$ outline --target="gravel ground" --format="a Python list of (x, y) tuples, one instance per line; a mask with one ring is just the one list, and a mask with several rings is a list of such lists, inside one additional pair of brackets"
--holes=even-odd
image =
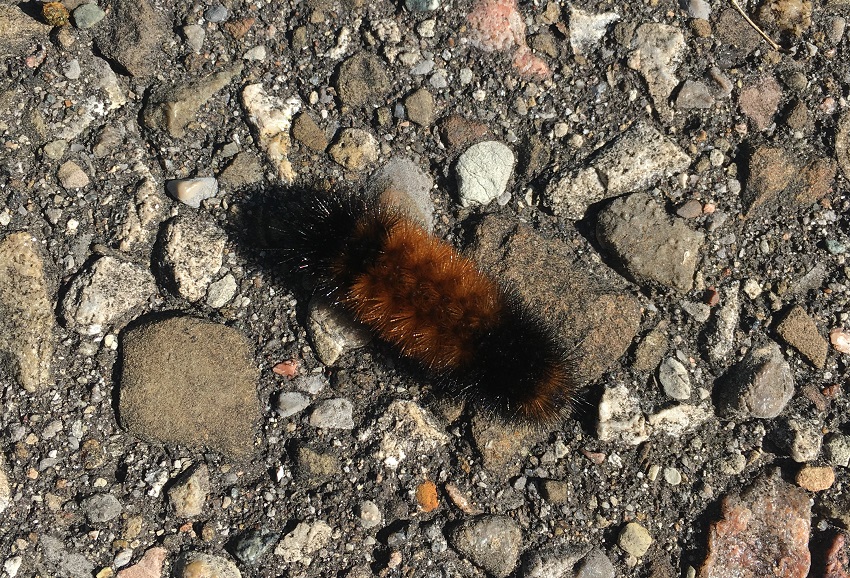
[[(715, 0), (629, 4), (496, 0), (293, 0), (197, 4), (141, 0), (20, 4), (0, 2), (0, 386), (0, 576), (143, 577), (251, 576), (572, 577), (847, 576), (850, 347), (850, 106), (847, 0), (777, 0), (743, 7), (780, 46), (773, 50), (731, 5)], [(576, 358), (576, 372), (585, 384), (571, 417), (558, 426), (535, 428), (505, 422), (478, 405), (444, 397), (423, 374), (283, 272), (264, 243), (288, 214), (268, 210), (298, 190), (317, 196), (339, 188), (370, 191), (402, 206), (518, 292), (555, 330)]]

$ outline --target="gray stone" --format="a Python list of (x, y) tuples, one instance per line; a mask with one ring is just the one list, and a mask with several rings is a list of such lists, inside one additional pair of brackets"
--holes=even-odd
[(433, 230), (434, 205), (429, 194), (434, 185), (433, 179), (423, 171), (413, 160), (403, 157), (397, 157), (392, 159), (374, 173), (370, 179), (369, 184), (370, 190), (380, 198), (381, 202), (403, 211), (429, 231)]
[(140, 244), (152, 246), (155, 230), (165, 217), (166, 213), (167, 198), (162, 193), (159, 185), (149, 173), (140, 180), (135, 189), (134, 199), (128, 201), (125, 208), (123, 221), (117, 233), (117, 238), (119, 242), (119, 249), (126, 252)]
[(63, 76), (70, 80), (76, 80), (80, 78), (81, 74), (81, 69), (80, 64), (78, 59), (71, 59), (62, 66)]
[(40, 254), (40, 243), (29, 234), (21, 232), (8, 235), (0, 243), (0, 317), (3, 321), (0, 326), (0, 382), (17, 382), (27, 391), (33, 392), (47, 385), (50, 380), (50, 372), (54, 343), (53, 333), (55, 325), (53, 310), (53, 299), (49, 297), (44, 263)]
[(109, 256), (104, 256), (99, 258), (90, 266), (76, 275), (67, 290), (62, 303), (62, 314), (66, 321), (81, 334), (96, 335), (113, 325), (128, 321), (128, 317), (132, 311), (138, 309), (157, 293), (156, 283), (150, 271), (135, 264)]
[(560, 480), (546, 479), (540, 483), (541, 496), (548, 502), (555, 505), (562, 505), (569, 502), (571, 484)]
[(195, 53), (198, 53), (202, 50), (206, 32), (202, 26), (195, 24), (183, 26), (181, 30), (187, 43)]
[(199, 552), (188, 552), (183, 554), (174, 562), (174, 578), (196, 578), (200, 577), (221, 578), (241, 578), (241, 573), (235, 564), (226, 558)]
[[(825, 458), (830, 465), (837, 466), (846, 467), (850, 466), (850, 437), (842, 434), (833, 433), (828, 435), (824, 442), (824, 450)], [(1, 512), (3, 507), (0, 507)]]
[(147, 127), (167, 131), (170, 136), (181, 139), (185, 134), (187, 126), (194, 120), (202, 106), (207, 102), (217, 93), (241, 75), (243, 68), (241, 64), (237, 64), (205, 77), (180, 85), (159, 86), (152, 91), (143, 112), (143, 121)]
[(789, 453), (792, 459), (799, 463), (806, 463), (814, 461), (818, 458), (822, 447), (823, 437), (821, 426), (817, 423), (794, 420), (789, 420), (788, 425), (791, 435), (789, 447)]
[(591, 162), (606, 190), (606, 196), (610, 197), (645, 189), (664, 177), (681, 172), (690, 165), (691, 159), (679, 146), (662, 134), (653, 126), (645, 121), (637, 121), (623, 133), (608, 143), (604, 147)]
[(381, 512), (376, 504), (373, 501), (367, 500), (361, 503), (359, 507), (359, 514), (361, 525), (367, 529), (373, 528), (381, 524), (382, 518)]
[(634, 357), (633, 368), (638, 371), (650, 371), (656, 368), (659, 364), (663, 355), (666, 351), (669, 343), (667, 332), (669, 325), (669, 321), (662, 320), (643, 338), (636, 349)]
[(678, 404), (661, 410), (648, 416), (647, 421), (653, 434), (664, 434), (674, 437), (679, 437), (685, 433), (693, 431), (714, 417), (713, 411), (704, 405)]
[(206, 302), (208, 306), (217, 309), (222, 307), (232, 300), (236, 293), (237, 289), (237, 283), (234, 276), (229, 272), (221, 279), (210, 284), (207, 291), (207, 297)]
[(850, 180), (850, 111), (845, 111), (841, 116), (838, 122), (838, 129), (836, 133), (834, 146), (838, 165), (846, 178)]
[(77, 28), (82, 29), (88, 29), (93, 27), (103, 19), (106, 14), (100, 7), (93, 3), (87, 3), (79, 6), (73, 11), (74, 22)]
[(285, 535), (276, 548), (274, 553), (282, 558), (283, 562), (288, 563), (300, 562), (307, 566), (311, 561), (311, 555), (317, 552), (326, 546), (330, 540), (333, 530), (326, 522), (320, 520), (313, 523), (301, 522), (289, 533)]
[(363, 129), (350, 128), (342, 130), (338, 138), (328, 151), (332, 159), (347, 169), (355, 171), (363, 170), (377, 161), (379, 152), (378, 140), (368, 131)]
[(77, 163), (69, 160), (62, 164), (58, 170), (57, 177), (63, 188), (68, 189), (79, 189), (85, 187), (90, 184), (90, 180), (88, 176)]
[(630, 522), (623, 527), (618, 536), (618, 545), (627, 553), (640, 559), (647, 551), (653, 540), (647, 529), (638, 523), (634, 522)]
[(108, 522), (118, 517), (122, 511), (122, 506), (118, 499), (112, 494), (95, 494), (82, 501), (81, 508), (85, 514), (87, 520), (91, 523), (96, 524)]
[(296, 449), (294, 458), (295, 464), (296, 478), (300, 486), (310, 489), (317, 487), (339, 473), (341, 469), (338, 459), (332, 453), (321, 453), (305, 445), (299, 445)]
[(328, 383), (327, 379), (322, 373), (315, 373), (296, 377), (293, 382), (293, 386), (300, 391), (313, 395), (318, 394)]
[(244, 151), (238, 153), (218, 176), (219, 183), (226, 189), (235, 190), (254, 184), (261, 182), (263, 179), (264, 171), (263, 166), (258, 156), (250, 152)]
[(215, 4), (204, 10), (204, 17), (208, 22), (219, 23), (224, 22), (228, 17), (228, 9), (221, 4)]
[(679, 90), (675, 100), (676, 108), (681, 109), (710, 109), (714, 104), (714, 98), (709, 88), (705, 83), (688, 79), (683, 84)]
[(721, 363), (727, 359), (734, 349), (735, 342), (734, 337), (739, 322), (740, 312), (739, 292), (740, 282), (736, 280), (720, 290), (720, 305), (716, 312), (714, 322), (707, 334), (707, 343), (709, 359), (717, 363)]
[(450, 542), (459, 553), (486, 571), (498, 578), (504, 578), (512, 572), (518, 562), (522, 538), (522, 531), (518, 524), (510, 517), (498, 515), (480, 515), (463, 521), (450, 532)]
[(699, 257), (699, 251), (704, 240), (704, 234), (690, 229), (681, 218), (670, 218), (649, 194), (637, 193), (614, 201), (600, 213), (597, 225), (597, 237), (601, 245), (617, 259), (635, 281), (642, 284), (654, 281), (682, 291), (688, 291), (692, 288), (694, 274)]
[(111, 12), (104, 25), (99, 26), (96, 41), (97, 48), (108, 59), (117, 63), (133, 76), (146, 77), (156, 72), (163, 61), (157, 55), (160, 46), (171, 29), (166, 23), (163, 15), (146, 0), (115, 0), (110, 4)]
[(162, 265), (169, 282), (179, 295), (191, 302), (197, 302), (205, 297), (210, 283), (223, 264), (223, 253), (226, 241), (226, 234), (209, 219), (192, 213), (174, 217), (164, 228)]
[(667, 359), (659, 366), (658, 377), (666, 394), (670, 397), (677, 400), (686, 400), (690, 398), (691, 392), (691, 385), (689, 375), (684, 365), (673, 357)]
[(613, 564), (606, 554), (598, 548), (593, 548), (582, 561), (579, 569), (574, 578), (616, 578), (616, 571)]
[(315, 296), (308, 305), (308, 316), (306, 330), (317, 356), (324, 365), (333, 365), (341, 355), (351, 350), (362, 347), (371, 341), (372, 335), (363, 325), (358, 323), (345, 311), (340, 308), (334, 308), (325, 300)]
[(250, 530), (237, 537), (233, 544), (233, 555), (242, 562), (248, 564), (256, 563), (280, 538), (280, 534), (266, 530)]
[(193, 518), (199, 516), (203, 513), (206, 499), (210, 491), (210, 485), (209, 470), (206, 464), (200, 463), (191, 467), (180, 475), (168, 492), (168, 498), (176, 516), (182, 518)]
[(52, 141), (44, 145), (43, 150), (44, 156), (52, 160), (58, 160), (63, 157), (68, 148), (68, 141), (60, 139), (58, 140)]
[(423, 12), (437, 10), (440, 6), (440, 0), (405, 0), (405, 6), (409, 11), (418, 12)]
[(520, 578), (576, 578), (575, 567), (585, 554), (587, 549), (574, 546), (560, 546), (546, 546), (542, 549), (531, 552), (524, 556)]
[(478, 205), (486, 205), (504, 193), (512, 173), (516, 158), (510, 148), (501, 142), (493, 141), (484, 141), (471, 146), (462, 153), (457, 162), (456, 171), (458, 186), (459, 199), (462, 206), (466, 207)]
[(752, 348), (745, 358), (729, 372), (722, 390), (720, 408), (721, 413), (729, 417), (737, 416), (770, 419), (778, 416), (793, 396), (794, 392), (794, 383), (791, 369), (777, 344), (771, 342), (766, 345)]
[(630, 46), (632, 50), (629, 54), (627, 61), (629, 67), (640, 72), (646, 82), (656, 110), (664, 116), (669, 116), (670, 110), (667, 101), (674, 89), (679, 83), (676, 73), (685, 45), (683, 33), (675, 26), (658, 23), (647, 23), (639, 26), (631, 39)]
[(570, 4), (569, 33), (570, 44), (576, 56), (583, 56), (590, 52), (605, 34), (610, 24), (620, 19), (619, 15), (614, 12), (593, 13), (582, 10)]
[(647, 440), (651, 431), (640, 408), (639, 400), (631, 394), (625, 385), (606, 388), (603, 394), (598, 407), (597, 437), (604, 442), (615, 441), (632, 445), (637, 445)]
[(315, 408), (310, 415), (309, 422), (311, 426), (330, 429), (344, 429), (349, 430), (354, 428), (353, 413), (353, 405), (349, 400), (342, 398), (337, 398), (321, 401)]
[(8, 507), (11, 503), (11, 492), (5, 461), (0, 455), (0, 514), (2, 514)]
[(575, 220), (581, 219), (590, 205), (607, 198), (605, 188), (602, 184), (596, 171), (593, 167), (586, 167), (577, 171), (565, 173), (549, 182), (546, 189), (546, 195), (554, 213)]
[(283, 418), (286, 418), (301, 412), (310, 405), (310, 398), (302, 393), (296, 392), (281, 392), (277, 397), (275, 404), (277, 413)]
[(339, 70), (337, 88), (342, 103), (351, 107), (359, 107), (364, 105), (368, 102), (377, 102), (385, 96), (391, 88), (391, 83), (386, 71), (387, 67), (377, 56), (364, 52), (359, 52), (343, 62)]
[(375, 458), (381, 460), (386, 467), (394, 469), (410, 455), (414, 458), (432, 453), (448, 443), (449, 439), (435, 418), (428, 411), (411, 401), (398, 400), (391, 403), (378, 420), (377, 429), (384, 432)]
[(406, 98), (404, 102), (407, 112), (407, 117), (413, 122), (423, 127), (427, 127), (434, 123), (435, 115), (435, 100), (432, 94), (424, 88), (420, 88)]
[(254, 427), (259, 415), (256, 383), (258, 376), (253, 359), (253, 347), (239, 331), (225, 326), (187, 317), (180, 317), (140, 324), (123, 334), (119, 402), (119, 414), (123, 425), (132, 434), (144, 439), (160, 443), (204, 447), (235, 456), (244, 456), (252, 450), (254, 439)]
[(91, 578), (95, 570), (94, 564), (83, 555), (69, 550), (61, 539), (50, 535), (40, 535), (38, 545), (45, 561), (55, 573), (54, 575), (66, 578)]

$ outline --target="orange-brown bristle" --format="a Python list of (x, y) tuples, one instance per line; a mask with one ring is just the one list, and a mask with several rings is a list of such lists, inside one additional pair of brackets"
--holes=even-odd
[(408, 219), (400, 218), (390, 227), (380, 252), (371, 264), (355, 279), (342, 300), (360, 321), (371, 327), (380, 338), (398, 347), (403, 355), (418, 360), (432, 370), (454, 370), (470, 362), (481, 336), (498, 323), (504, 303), (500, 289), (495, 283), (480, 273), (474, 262), (458, 253), (452, 246), (430, 235)]

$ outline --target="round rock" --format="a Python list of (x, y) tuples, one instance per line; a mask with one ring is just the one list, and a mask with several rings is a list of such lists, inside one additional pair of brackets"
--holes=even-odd
[(122, 510), (121, 504), (117, 498), (111, 494), (96, 494), (85, 499), (81, 504), (81, 508), (85, 513), (87, 520), (91, 523), (103, 523), (114, 519), (120, 515)]
[(480, 515), (462, 522), (450, 533), (450, 541), (455, 549), (478, 566), (498, 578), (504, 578), (510, 574), (516, 566), (520, 551), (522, 536), (521, 528), (512, 518), (500, 515)]
[(352, 415), (353, 411), (353, 405), (349, 400), (342, 398), (336, 398), (323, 401), (319, 403), (310, 415), (309, 422), (311, 426), (332, 429), (344, 429), (349, 430), (354, 428), (354, 423)]
[(638, 558), (642, 557), (647, 551), (653, 540), (648, 531), (641, 525), (635, 522), (630, 522), (624, 526), (619, 535), (618, 540), (618, 545), (627, 553)]
[(683, 364), (674, 358), (668, 358), (659, 366), (658, 376), (666, 394), (673, 399), (682, 400), (686, 400), (690, 398), (691, 392), (691, 385), (689, 376), (687, 370)]
[(170, 180), (166, 184), (166, 191), (175, 199), (193, 208), (199, 208), (203, 200), (215, 197), (218, 192), (218, 184), (215, 178), (211, 177), (201, 177), (199, 178)]
[(458, 182), (460, 202), (465, 207), (477, 205), (485, 205), (502, 195), (505, 191), (515, 163), (515, 156), (509, 147), (499, 141), (485, 141), (470, 146), (458, 159), (456, 170)]
[(354, 107), (358, 107), (372, 101), (376, 101), (388, 93), (391, 87), (390, 81), (386, 71), (386, 66), (376, 55), (362, 52), (352, 56), (342, 63), (339, 72), (337, 86), (339, 96), (343, 104)]
[(357, 171), (363, 169), (378, 160), (378, 141), (370, 132), (360, 129), (350, 128), (342, 131), (336, 143), (329, 148), (329, 153), (333, 160), (347, 169)]

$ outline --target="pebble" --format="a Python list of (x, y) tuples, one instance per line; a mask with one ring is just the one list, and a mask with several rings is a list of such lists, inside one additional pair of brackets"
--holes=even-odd
[(83, 500), (80, 506), (88, 521), (93, 524), (98, 524), (108, 522), (118, 517), (122, 511), (122, 506), (119, 500), (113, 494), (95, 494)]
[(327, 379), (323, 374), (310, 374), (297, 377), (293, 383), (294, 387), (300, 391), (313, 395), (317, 394), (328, 384)]
[[(614, 565), (605, 553), (600, 548), (594, 548), (584, 557), (578, 570), (575, 575), (575, 578), (616, 578), (616, 571)], [(563, 577), (567, 578), (568, 574)], [(539, 577), (544, 578), (544, 576)]]
[(361, 525), (366, 529), (370, 529), (380, 525), (382, 518), (381, 512), (376, 504), (372, 501), (366, 500), (361, 503), (359, 507), (359, 516)]
[(646, 528), (636, 522), (629, 522), (623, 527), (618, 536), (618, 545), (627, 553), (637, 558), (641, 558), (648, 550), (653, 540)]
[(156, 546), (148, 549), (137, 563), (118, 572), (117, 578), (160, 578), (167, 553), (165, 548)]
[[(529, 552), (523, 556), (522, 569), (518, 575), (524, 578), (577, 578), (576, 567), (582, 559), (586, 549), (582, 549), (571, 545), (546, 545), (539, 549)], [(585, 578), (592, 578), (593, 574), (585, 574)], [(584, 567), (584, 561), (580, 565)]]
[(259, 142), (269, 160), (277, 169), (278, 177), (286, 184), (290, 183), (295, 179), (295, 174), (287, 155), (291, 146), (290, 133), (293, 118), (301, 108), (301, 102), (295, 95), (285, 100), (267, 94), (261, 84), (249, 84), (242, 90), (242, 103), (249, 116), (249, 120), (259, 133)]
[(850, 179), (850, 111), (844, 111), (839, 119), (834, 146), (838, 165), (846, 178)]
[(316, 355), (321, 362), (326, 365), (332, 365), (346, 352), (362, 347), (371, 341), (372, 335), (362, 324), (358, 323), (343, 309), (332, 307), (327, 301), (320, 297), (314, 297), (308, 305), (306, 331)]
[(415, 497), (421, 511), (427, 513), (436, 509), (439, 505), (439, 501), (436, 484), (430, 480), (425, 480), (417, 486), (415, 493)]
[(300, 562), (305, 565), (309, 565), (311, 560), (310, 556), (325, 547), (331, 539), (332, 529), (328, 524), (320, 520), (311, 524), (306, 522), (300, 522), (290, 533), (286, 534), (277, 546), (274, 553), (286, 563)]
[(219, 173), (218, 178), (220, 185), (226, 190), (228, 189), (232, 191), (245, 188), (251, 185), (255, 185), (263, 180), (263, 166), (259, 157), (252, 152), (246, 151), (237, 153), (224, 170)]
[(337, 90), (342, 103), (351, 107), (359, 107), (369, 103), (376, 103), (389, 93), (392, 86), (384, 63), (375, 55), (365, 52), (360, 52), (346, 59), (340, 67), (337, 80)]
[(790, 430), (790, 437), (789, 454), (793, 460), (799, 463), (805, 463), (815, 461), (818, 457), (822, 448), (823, 436), (820, 426), (815, 423), (793, 419), (788, 421), (788, 427)]
[(424, 12), (436, 10), (440, 7), (440, 0), (405, 0), (405, 6), (409, 11), (416, 12)]
[(258, 377), (253, 358), (253, 347), (242, 333), (233, 328), (188, 317), (176, 317), (162, 320), (152, 320), (138, 325), (122, 334), (119, 410), (122, 423), (132, 435), (166, 444), (181, 444), (193, 447), (204, 447), (233, 456), (245, 456), (253, 449), (254, 425), (258, 421), (259, 406), (256, 387)]
[(41, 9), (41, 15), (44, 21), (51, 26), (58, 27), (66, 26), (69, 22), (69, 13), (67, 8), (60, 2), (47, 2), (42, 4)]
[(659, 364), (663, 355), (668, 347), (669, 341), (667, 333), (670, 321), (662, 320), (640, 341), (635, 352), (633, 366), (635, 370), (643, 372), (654, 370)]
[(203, 27), (196, 24), (182, 26), (181, 30), (186, 41), (189, 46), (196, 54), (201, 52), (205, 38), (206, 33)]
[(302, 485), (309, 488), (314, 488), (319, 486), (330, 479), (341, 471), (338, 459), (332, 453), (321, 453), (303, 444), (299, 444), (296, 449), (295, 456), (295, 467), (298, 481)]
[(682, 481), (682, 476), (680, 472), (677, 468), (671, 467), (665, 467), (663, 471), (663, 475), (666, 482), (672, 486), (678, 486)]
[(309, 418), (309, 422), (311, 426), (320, 428), (349, 430), (354, 428), (353, 411), (353, 404), (347, 399), (339, 398), (321, 401), (312, 412)]
[(8, 507), (11, 503), (11, 489), (9, 484), (5, 461), (1, 456), (0, 459), (0, 514), (2, 514)]
[(72, 59), (63, 65), (62, 70), (63, 74), (67, 79), (72, 80), (76, 80), (80, 78), (81, 73), (81, 69), (80, 64), (78, 59)]
[(325, 133), (318, 125), (311, 115), (306, 112), (301, 112), (295, 119), (292, 126), (292, 135), (295, 140), (303, 144), (315, 152), (322, 152), (326, 150), (329, 144), (328, 139)]
[(505, 578), (513, 571), (518, 561), (522, 539), (522, 531), (519, 525), (510, 517), (498, 515), (480, 515), (463, 521), (451, 531), (449, 539), (453, 547), (463, 556), (497, 578)]
[(166, 191), (175, 199), (192, 208), (199, 208), (203, 200), (215, 197), (218, 193), (218, 183), (216, 179), (212, 177), (201, 177), (197, 178), (168, 180), (166, 183)]
[(606, 442), (613, 441), (633, 445), (637, 445), (647, 440), (650, 434), (650, 430), (643, 414), (640, 409), (640, 401), (630, 393), (626, 385), (618, 385), (614, 387), (606, 388), (599, 403), (598, 410), (597, 435), (600, 441)]
[(675, 102), (676, 108), (688, 110), (691, 109), (710, 109), (714, 104), (715, 100), (709, 88), (705, 83), (688, 79), (684, 82), (677, 95)]
[(541, 496), (548, 502), (554, 505), (562, 505), (568, 503), (570, 498), (570, 492), (571, 484), (560, 480), (545, 479), (541, 481), (540, 486)]
[(98, 335), (106, 329), (128, 319), (132, 312), (142, 307), (151, 297), (157, 294), (157, 287), (153, 276), (150, 271), (135, 264), (109, 256), (102, 256), (76, 275), (66, 290), (61, 306), (62, 314), (66, 322), (80, 333), (86, 335)]
[(240, 561), (246, 564), (254, 564), (279, 540), (280, 534), (266, 530), (257, 530), (255, 529), (242, 533), (234, 540), (232, 550), (235, 557)]
[(834, 466), (846, 467), (850, 466), (850, 437), (840, 434), (834, 433), (829, 435), (825, 438), (823, 446), (824, 452), (824, 456), (828, 463)]
[(832, 467), (826, 466), (807, 466), (800, 469), (797, 474), (795, 480), (797, 485), (809, 491), (814, 492), (822, 491), (830, 488), (835, 483), (835, 473)]
[(108, 26), (99, 27), (95, 45), (106, 59), (117, 63), (134, 77), (146, 77), (159, 71), (163, 60), (160, 48), (170, 33), (172, 27), (166, 23), (164, 15), (147, 0), (115, 0), (110, 3), (111, 13)]
[(394, 469), (409, 456), (416, 458), (429, 454), (448, 443), (448, 438), (433, 415), (412, 401), (397, 400), (391, 403), (384, 414), (378, 419), (378, 423), (384, 433), (375, 457), (383, 462), (386, 467)]
[(634, 280), (639, 283), (657, 282), (681, 291), (690, 291), (693, 286), (693, 279), (701, 248), (705, 237), (703, 233), (688, 228), (681, 219), (671, 219), (648, 193), (636, 193), (626, 197), (617, 199), (608, 205), (599, 215), (596, 232), (600, 244), (619, 261)]
[(267, 48), (263, 45), (259, 45), (252, 48), (245, 52), (242, 58), (245, 60), (254, 61), (265, 61), (267, 54)]
[(335, 144), (331, 146), (328, 152), (333, 160), (349, 170), (360, 171), (377, 161), (379, 152), (378, 140), (368, 131), (363, 129), (350, 128), (342, 130)]
[(689, 376), (687, 370), (683, 364), (674, 358), (666, 358), (659, 368), (658, 378), (666, 394), (673, 399), (682, 400), (686, 400), (690, 398), (691, 392), (691, 385)]
[(776, 330), (780, 337), (789, 345), (793, 347), (807, 360), (816, 367), (821, 369), (825, 366), (828, 349), (828, 344), (819, 332), (814, 320), (799, 305), (795, 305), (777, 326)]
[(599, 42), (605, 34), (611, 24), (620, 19), (619, 15), (614, 12), (593, 13), (585, 11), (570, 5), (569, 30), (570, 45), (575, 55), (583, 56), (589, 53)]
[(369, 187), (381, 200), (385, 205), (392, 206), (405, 212), (412, 218), (423, 226), (429, 232), (433, 230), (435, 206), (430, 196), (430, 192), (434, 185), (433, 179), (421, 169), (419, 165), (410, 158), (396, 156), (370, 176)]
[(833, 348), (841, 353), (850, 354), (850, 333), (840, 328), (835, 328), (830, 331), (830, 341), (833, 346)]
[(237, 283), (234, 277), (230, 272), (219, 280), (210, 284), (207, 290), (207, 297), (206, 302), (209, 307), (217, 309), (222, 307), (231, 301), (235, 295), (237, 290)]
[(681, 30), (675, 26), (658, 23), (646, 23), (638, 26), (627, 47), (632, 49), (627, 58), (627, 66), (640, 72), (646, 82), (656, 110), (664, 116), (668, 116), (670, 112), (667, 102), (671, 94), (679, 83), (676, 73), (685, 45), (684, 36)]
[(68, 550), (62, 540), (49, 534), (43, 534), (39, 536), (38, 545), (48, 569), (52, 571), (51, 575), (58, 576), (66, 576), (70, 578), (89, 578), (94, 574), (95, 566), (90, 560), (81, 554)]
[(484, 141), (471, 146), (462, 153), (457, 162), (456, 171), (457, 176), (460, 202), (463, 207), (478, 205), (486, 205), (504, 193), (512, 173), (515, 162), (515, 158), (511, 149), (503, 143), (496, 141)]
[(0, 243), (0, 309), (3, 313), (3, 321), (0, 325), (0, 351), (9, 367), (8, 374), (28, 392), (34, 392), (49, 385), (54, 348), (53, 334), (55, 327), (52, 299), (48, 297), (48, 286), (39, 241), (27, 233), (21, 232), (7, 235)]
[(206, 464), (200, 463), (189, 468), (181, 474), (168, 491), (168, 498), (176, 516), (180, 518), (194, 518), (200, 516), (203, 512), (206, 499), (210, 491), (210, 483), (209, 470)]
[(790, 153), (781, 148), (775, 147), (759, 146), (750, 156), (747, 170), (748, 174), (746, 184), (741, 193), (741, 199), (747, 217), (754, 215), (763, 207), (768, 208), (775, 206), (778, 195), (789, 187), (800, 172), (800, 168), (797, 162)]
[(105, 13), (96, 3), (86, 3), (78, 6), (73, 12), (74, 23), (78, 29), (88, 29), (93, 27), (101, 21), (105, 17)]
[(200, 214), (187, 213), (174, 218), (167, 223), (164, 230), (163, 241), (162, 269), (170, 284), (175, 288), (178, 295), (193, 303), (205, 298), (208, 287), (223, 264), (223, 254), (227, 238), (226, 233), (214, 224), (211, 219)]
[(718, 363), (723, 363), (732, 354), (735, 344), (735, 333), (738, 327), (740, 315), (740, 306), (739, 293), (740, 283), (736, 281), (720, 289), (721, 297), (721, 304), (716, 313), (715, 322), (708, 332), (707, 346), (709, 359)]
[(435, 117), (435, 101), (433, 95), (424, 88), (420, 88), (405, 98), (404, 102), (407, 112), (407, 117), (413, 122), (421, 126), (426, 127), (430, 126), (434, 121)]
[(785, 482), (777, 475), (763, 475), (750, 487), (738, 493), (728, 494), (720, 501), (721, 519), (712, 523), (708, 533), (707, 556), (698, 573), (701, 578), (717, 576), (782, 576), (786, 578), (804, 578), (808, 575), (810, 563), (809, 543), (811, 508), (808, 494), (803, 490)]
[(61, 139), (46, 143), (42, 150), (45, 157), (54, 160), (58, 160), (63, 157), (68, 148), (68, 141)]
[(191, 551), (184, 554), (176, 561), (174, 574), (175, 578), (241, 578), (241, 573), (233, 562), (223, 557), (211, 555), (199, 552), (193, 552)]
[(187, 128), (196, 118), (201, 108), (218, 93), (241, 75), (243, 68), (241, 63), (223, 68), (217, 72), (185, 84), (156, 86), (152, 91), (141, 114), (146, 127), (167, 131), (169, 135), (175, 138), (184, 138)]
[(750, 299), (754, 300), (761, 295), (763, 291), (760, 283), (756, 279), (750, 278), (745, 281), (743, 287), (744, 292)]
[(606, 198), (606, 190), (595, 168), (591, 167), (587, 167), (574, 171), (564, 173), (549, 182), (546, 189), (546, 195), (555, 213), (570, 219), (577, 220), (581, 219), (590, 205)]
[(437, 20), (433, 19), (428, 19), (419, 23), (417, 27), (417, 31), (419, 35), (423, 38), (432, 38), (436, 35), (436, 30)]
[(743, 113), (750, 118), (757, 130), (762, 131), (770, 126), (782, 98), (782, 89), (772, 75), (762, 78), (756, 83), (742, 89), (738, 101), (738, 105)]
[(204, 10), (204, 18), (209, 22), (218, 23), (226, 21), (229, 15), (227, 8), (220, 4), (215, 4)]
[(689, 0), (686, 5), (686, 9), (689, 17), (696, 19), (708, 20), (711, 13), (711, 5), (705, 0)]
[(755, 347), (750, 350), (742, 361), (731, 369), (723, 380), (719, 408), (721, 414), (730, 417), (736, 416), (769, 419), (777, 417), (794, 395), (794, 381), (790, 366), (784, 358), (778, 345), (772, 341), (767, 344)]
[(287, 418), (300, 412), (307, 408), (310, 404), (310, 398), (302, 393), (296, 392), (282, 392), (278, 395), (275, 403), (276, 411), (281, 418)]
[(58, 170), (57, 177), (62, 187), (66, 189), (78, 189), (86, 187), (90, 184), (90, 180), (88, 176), (77, 163), (69, 160), (62, 164)]

